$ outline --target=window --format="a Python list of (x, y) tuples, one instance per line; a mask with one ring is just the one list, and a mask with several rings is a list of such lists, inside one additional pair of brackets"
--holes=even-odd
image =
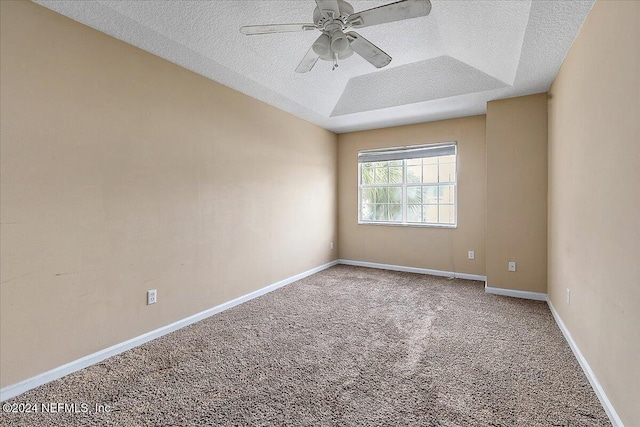
[(456, 168), (457, 152), (456, 143), (448, 143), (362, 151), (358, 152), (359, 174), (359, 224), (384, 224), (455, 227), (457, 223), (456, 214), (457, 172)]

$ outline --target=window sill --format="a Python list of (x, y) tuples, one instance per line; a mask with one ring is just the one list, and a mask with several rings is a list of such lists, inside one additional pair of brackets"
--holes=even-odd
[(426, 224), (404, 223), (378, 222), (370, 221), (358, 221), (358, 225), (367, 225), (382, 226), (405, 227), (430, 228), (440, 228), (453, 229), (457, 228), (457, 224)]

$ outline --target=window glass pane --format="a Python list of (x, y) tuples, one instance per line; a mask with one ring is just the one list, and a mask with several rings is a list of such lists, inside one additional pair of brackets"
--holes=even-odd
[(422, 222), (422, 205), (418, 205), (410, 204), (412, 205), (408, 205), (407, 214), (407, 221), (410, 222)]
[(423, 222), (430, 223), (437, 223), (438, 221), (438, 206), (436, 205), (427, 205), (423, 206)]
[(440, 223), (449, 224), (453, 224), (454, 222), (454, 212), (453, 205), (440, 205), (439, 208), (439, 221)]
[(388, 213), (388, 205), (384, 204), (384, 205), (377, 204), (379, 205), (375, 205), (375, 215), (374, 219), (378, 221), (387, 221)]
[(389, 165), (392, 166), (398, 166), (402, 167), (403, 165), (403, 160), (392, 160), (394, 161), (389, 161)]
[(390, 183), (397, 184), (401, 184), (403, 181), (403, 168), (401, 167), (392, 167), (390, 168), (389, 169), (389, 177)]
[(363, 204), (361, 207), (361, 219), (364, 220), (372, 220), (374, 216), (374, 206), (370, 204)]
[(423, 178), (422, 182), (425, 183), (437, 183), (438, 181), (438, 165), (427, 165), (423, 166)]
[(371, 163), (365, 163), (361, 164), (361, 180), (363, 184), (372, 184), (373, 182), (373, 168)]
[(407, 167), (407, 182), (410, 183), (418, 183), (422, 182), (422, 167), (420, 166), (411, 166)]
[(421, 204), (422, 202), (422, 187), (420, 186), (411, 186), (407, 187), (407, 203), (410, 204)]
[(361, 191), (361, 202), (362, 204), (366, 204), (375, 203), (375, 189), (373, 188), (363, 188)]
[(437, 204), (438, 202), (438, 186), (424, 186), (423, 189), (423, 203), (428, 204)]
[(423, 164), (427, 165), (428, 164), (437, 164), (438, 162), (438, 157), (428, 157), (423, 159)]
[(441, 164), (439, 168), (439, 182), (454, 182), (455, 180), (455, 164)]
[(372, 163), (373, 167), (378, 168), (386, 168), (388, 165), (388, 161), (383, 161), (379, 162), (374, 162)]
[(376, 168), (375, 171), (374, 183), (388, 183), (388, 179), (389, 175), (388, 172), (388, 168)]
[(418, 158), (416, 159), (407, 159), (407, 165), (409, 166), (413, 166), (418, 165), (418, 166), (422, 165), (422, 159)]
[(388, 202), (391, 203), (397, 203), (401, 204), (402, 202), (402, 188), (400, 187), (390, 187), (386, 190), (388, 190)]
[(455, 163), (455, 155), (446, 155), (448, 156), (443, 156), (439, 157), (441, 165), (443, 163)]
[(454, 187), (453, 185), (447, 185), (443, 186), (439, 186), (439, 202), (442, 203), (453, 204), (455, 200)]
[(402, 219), (402, 205), (400, 204), (390, 204), (388, 210), (389, 208), (389, 219), (393, 221), (401, 221)]
[(375, 194), (375, 202), (379, 204), (380, 203), (388, 203), (388, 198), (389, 200), (388, 193), (388, 188), (384, 187), (376, 187), (374, 188)]

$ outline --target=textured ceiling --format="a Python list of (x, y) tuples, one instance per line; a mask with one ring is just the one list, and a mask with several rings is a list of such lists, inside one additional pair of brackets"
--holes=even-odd
[[(344, 132), (474, 115), (486, 113), (486, 101), (547, 91), (595, 0), (490, 0), (432, 0), (431, 14), (425, 17), (362, 28), (356, 31), (393, 57), (392, 63), (380, 71), (356, 55), (342, 61), (334, 72), (330, 62), (319, 61), (311, 72), (304, 74), (295, 73), (295, 69), (320, 33), (316, 31), (248, 36), (239, 33), (240, 26), (276, 23), (312, 23), (313, 0), (270, 0), (68, 1), (34, 0), (39, 4), (283, 110), (336, 132)], [(389, 3), (395, 0), (354, 0), (349, 2), (356, 12)]]

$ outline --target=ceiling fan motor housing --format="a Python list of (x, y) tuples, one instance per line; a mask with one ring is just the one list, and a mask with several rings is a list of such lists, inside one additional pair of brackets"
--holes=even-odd
[(329, 14), (323, 13), (317, 6), (313, 13), (313, 18), (317, 28), (323, 31), (323, 35), (319, 37), (313, 45), (314, 52), (320, 56), (321, 60), (334, 61), (334, 53), (341, 60), (349, 57), (354, 53), (350, 46), (349, 40), (343, 32), (350, 27), (346, 20), (354, 11), (353, 7), (344, 0), (338, 0), (339, 16), (334, 16), (333, 11)]
[(348, 16), (354, 13), (354, 8), (350, 4), (343, 0), (337, 0), (340, 13), (339, 17), (334, 16), (333, 19), (330, 19), (321, 12), (318, 7), (315, 8), (313, 14), (313, 20), (316, 25), (320, 28), (324, 28), (325, 24), (333, 21), (340, 20), (346, 26)]

